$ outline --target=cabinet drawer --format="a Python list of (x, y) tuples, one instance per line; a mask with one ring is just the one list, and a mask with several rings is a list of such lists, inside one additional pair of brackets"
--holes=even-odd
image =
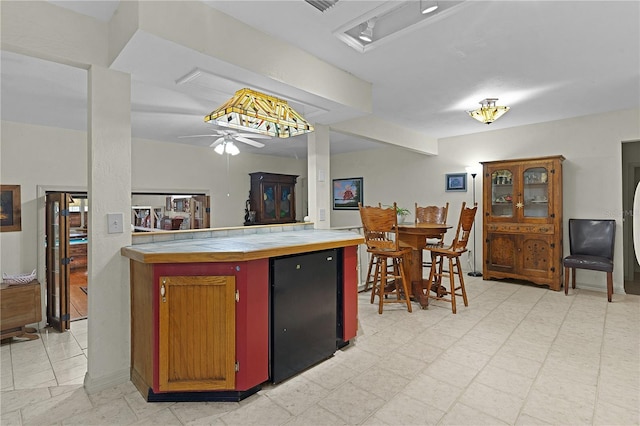
[(493, 232), (516, 233), (526, 233), (543, 234), (552, 235), (556, 232), (553, 224), (528, 224), (506, 223), (490, 223), (486, 225), (486, 231)]

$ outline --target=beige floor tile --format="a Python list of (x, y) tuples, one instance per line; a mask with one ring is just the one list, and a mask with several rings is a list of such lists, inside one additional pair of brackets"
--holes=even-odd
[(445, 412), (426, 405), (415, 399), (403, 394), (396, 395), (375, 413), (375, 419), (389, 425), (435, 425), (444, 416)]
[(583, 425), (591, 423), (594, 409), (593, 402), (582, 401), (578, 402), (537, 390), (533, 389), (525, 401), (522, 413), (539, 419), (545, 422), (556, 425)]
[(475, 382), (485, 385), (494, 389), (499, 390), (523, 399), (527, 396), (535, 379), (520, 374), (492, 366), (488, 366), (479, 373), (475, 380)]
[(285, 424), (288, 426), (298, 426), (321, 425), (333, 425), (337, 426), (341, 425), (345, 425), (349, 424), (341, 418), (327, 410), (317, 405), (313, 405), (307, 409), (307, 410), (293, 418)]
[(459, 364), (443, 359), (438, 359), (427, 367), (423, 372), (434, 378), (451, 384), (458, 387), (465, 387), (469, 385), (477, 374), (478, 373), (478, 369)]
[(518, 416), (524, 401), (524, 399), (515, 395), (497, 390), (476, 382), (471, 384), (462, 395), (459, 400), (463, 404), (496, 418), (508, 424), (514, 424)]
[(507, 424), (498, 419), (466, 405), (461, 403), (456, 403), (446, 414), (439, 423), (439, 425), (505, 425)]
[(220, 418), (226, 425), (280, 425), (285, 423), (293, 418), (290, 413), (276, 404), (268, 398), (264, 396), (260, 396), (251, 402), (251, 404), (246, 404), (230, 412), (221, 415)]
[(138, 420), (126, 401), (122, 398), (109, 402), (109, 404), (100, 405), (89, 410), (80, 412), (63, 419), (63, 425), (106, 425), (110, 426), (115, 425), (128, 425)]
[(65, 393), (31, 405), (22, 409), (23, 425), (34, 425), (53, 424), (64, 420), (77, 414), (91, 410), (93, 407), (83, 388), (76, 391)]
[(465, 388), (455, 386), (449, 383), (438, 380), (426, 374), (421, 374), (412, 380), (399, 395), (405, 395), (410, 398), (417, 401), (421, 406), (434, 408), (445, 413), (451, 407), (463, 392)]
[(390, 364), (394, 362), (392, 358), (385, 363), (383, 362), (364, 372), (351, 379), (349, 383), (373, 394), (386, 401), (390, 399), (401, 390), (409, 383), (409, 379), (395, 372), (388, 369), (386, 363)]
[(636, 425), (640, 424), (640, 410), (636, 404), (635, 408), (626, 407), (628, 408), (623, 408), (617, 405), (602, 401), (598, 401), (596, 404), (596, 408), (593, 423), (595, 425), (601, 425), (605, 426), (616, 425)]
[(56, 380), (52, 369), (47, 369), (33, 374), (19, 375), (15, 374), (14, 379), (14, 389), (24, 389), (37, 388), (42, 387), (47, 388), (51, 386), (55, 386), (58, 384)]
[(349, 424), (357, 424), (362, 422), (372, 415), (385, 404), (385, 400), (352, 384), (347, 384), (330, 393), (327, 397), (318, 402), (318, 405), (339, 417)]
[(182, 426), (183, 424), (173, 413), (169, 408), (164, 408), (160, 410), (153, 413), (146, 417), (143, 417), (139, 420), (131, 424), (137, 426)]
[(12, 412), (33, 404), (50, 399), (51, 395), (48, 388), (44, 387), (42, 388), (13, 390), (13, 391), (2, 392), (0, 408), (2, 413)]
[(299, 415), (314, 405), (320, 400), (328, 395), (330, 391), (327, 389), (301, 375), (299, 375), (285, 382), (266, 390), (261, 391), (265, 396), (295, 416)]
[(22, 424), (21, 415), (19, 410), (15, 410), (7, 413), (3, 412), (0, 416), (0, 424), (4, 426), (21, 426)]
[[(173, 405), (168, 409), (184, 424), (205, 424), (213, 419), (217, 419), (222, 415), (240, 408), (242, 404), (235, 402), (180, 402)], [(243, 405), (250, 404), (261, 397), (257, 395), (254, 395), (242, 402)]]

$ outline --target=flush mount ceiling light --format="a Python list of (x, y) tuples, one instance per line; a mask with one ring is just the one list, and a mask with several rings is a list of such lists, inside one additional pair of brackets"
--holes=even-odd
[(375, 20), (368, 20), (366, 24), (366, 29), (362, 30), (359, 36), (359, 39), (366, 42), (372, 42), (373, 40), (373, 29), (375, 24)]
[(480, 122), (487, 124), (489, 124), (493, 122), (509, 111), (510, 107), (504, 106), (496, 106), (495, 102), (499, 99), (497, 98), (488, 98), (480, 101), (481, 107), (475, 110), (471, 111), (467, 111), (470, 116)]
[(438, 2), (436, 1), (426, 1), (420, 0), (420, 9), (421, 13), (425, 15), (435, 11), (438, 7)]
[(245, 88), (236, 92), (232, 98), (204, 118), (205, 122), (217, 124), (221, 126), (229, 127), (281, 138), (286, 138), (312, 132), (314, 128), (284, 100), (249, 89)]

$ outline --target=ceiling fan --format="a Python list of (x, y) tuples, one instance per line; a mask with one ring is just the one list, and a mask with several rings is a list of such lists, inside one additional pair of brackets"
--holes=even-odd
[(211, 145), (217, 153), (221, 155), (224, 153), (236, 155), (240, 152), (234, 142), (240, 142), (259, 148), (264, 147), (264, 144), (249, 138), (265, 139), (271, 139), (271, 136), (253, 133), (242, 133), (229, 129), (216, 129), (213, 134), (179, 136), (179, 138), (210, 137), (217, 137)]

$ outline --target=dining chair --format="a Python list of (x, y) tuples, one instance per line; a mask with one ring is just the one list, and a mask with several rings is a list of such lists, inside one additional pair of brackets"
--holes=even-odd
[[(443, 206), (434, 206), (436, 205), (422, 207), (415, 203), (415, 224), (426, 223), (446, 224), (449, 203), (448, 202)], [(444, 241), (445, 233), (441, 233), (437, 238), (427, 238), (426, 243), (426, 249), (435, 248), (444, 246)], [(422, 267), (431, 267), (431, 261), (424, 261)]]
[(365, 243), (368, 251), (374, 259), (376, 265), (372, 284), (371, 303), (374, 303), (376, 294), (379, 299), (378, 313), (382, 315), (384, 303), (406, 303), (408, 311), (412, 312), (410, 299), (408, 267), (411, 249), (407, 247), (400, 247), (399, 243), (396, 210), (396, 203), (390, 208), (363, 206), (359, 203), (359, 209), (363, 227)]
[(613, 260), (615, 240), (615, 220), (605, 219), (569, 219), (569, 229), (570, 255), (563, 258), (563, 265), (565, 269), (564, 286), (565, 295), (568, 295), (569, 277), (570, 270), (572, 278), (572, 289), (576, 288), (576, 269), (582, 269), (606, 272), (607, 276), (607, 296), (608, 302), (612, 302), (613, 288), (613, 272), (614, 264)]
[[(464, 280), (460, 262), (461, 255), (467, 251), (467, 246), (477, 209), (477, 203), (474, 203), (473, 208), (466, 208), (466, 202), (463, 201), (455, 236), (450, 246), (446, 247), (438, 247), (430, 248), (431, 256), (431, 266), (429, 278), (429, 283), (434, 283), (437, 290), (434, 295), (432, 291), (428, 292), (430, 299), (443, 300), (450, 302), (452, 306), (452, 313), (456, 314), (456, 296), (462, 296), (464, 305), (468, 307), (468, 300), (464, 284)], [(443, 277), (449, 277), (449, 289), (446, 289), (443, 285)], [(456, 288), (454, 276), (458, 276), (459, 284)], [(444, 270), (444, 265), (445, 259), (448, 263), (448, 270)], [(459, 289), (461, 293), (456, 293)]]

